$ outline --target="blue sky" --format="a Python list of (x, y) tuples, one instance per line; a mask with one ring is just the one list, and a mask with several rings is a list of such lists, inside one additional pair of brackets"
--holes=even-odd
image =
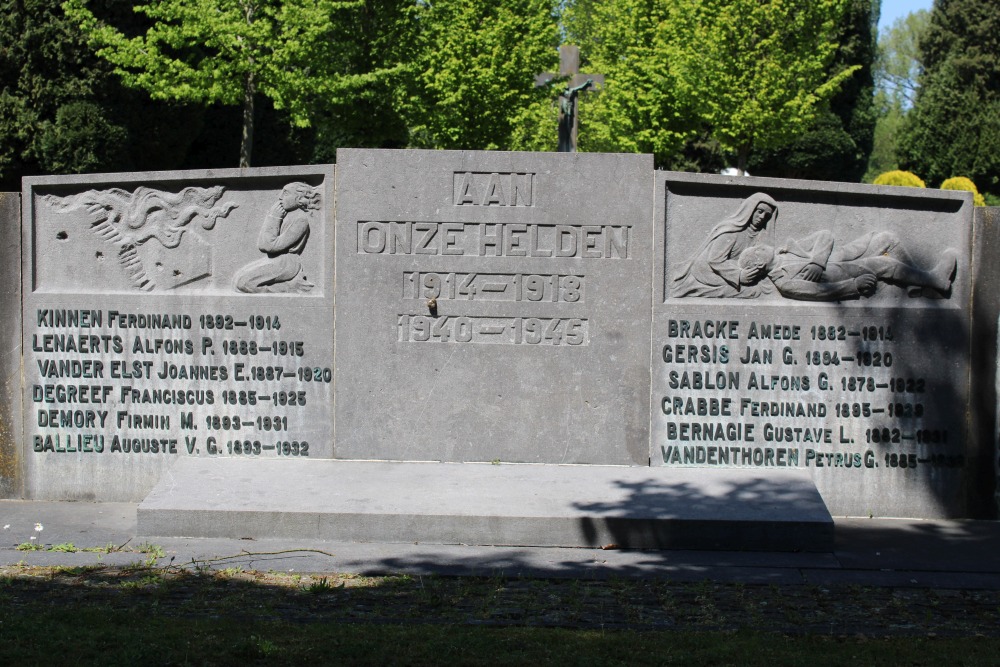
[(895, 19), (917, 10), (922, 9), (929, 10), (933, 4), (932, 0), (882, 0), (879, 27), (880, 33), (883, 28), (891, 25)]

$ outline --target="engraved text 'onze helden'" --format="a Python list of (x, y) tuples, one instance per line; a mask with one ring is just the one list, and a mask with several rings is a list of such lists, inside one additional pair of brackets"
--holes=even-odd
[(545, 225), (520, 223), (415, 222), (411, 221), (358, 221), (357, 226), (359, 254), (436, 255), (495, 257), (595, 258), (626, 259), (630, 257), (631, 226), (623, 225)]

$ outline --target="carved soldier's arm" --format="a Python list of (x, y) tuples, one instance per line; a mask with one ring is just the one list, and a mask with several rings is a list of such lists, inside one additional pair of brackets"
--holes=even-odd
[(798, 278), (814, 283), (819, 281), (826, 267), (834, 247), (834, 242), (831, 232), (823, 230), (806, 237), (800, 241), (792, 240), (779, 250), (778, 254), (790, 254), (807, 260), (809, 262), (798, 273)]

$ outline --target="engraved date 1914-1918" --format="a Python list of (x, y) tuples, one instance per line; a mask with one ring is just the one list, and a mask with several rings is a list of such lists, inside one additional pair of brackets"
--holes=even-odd
[(422, 298), (545, 302), (563, 302), (574, 303), (583, 301), (584, 277), (576, 275), (484, 273), (426, 272), (405, 272), (403, 276), (403, 298)]

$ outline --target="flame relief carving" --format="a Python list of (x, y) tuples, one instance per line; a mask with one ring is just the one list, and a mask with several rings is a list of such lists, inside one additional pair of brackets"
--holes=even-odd
[(227, 202), (217, 205), (225, 190), (223, 186), (207, 187), (187, 187), (176, 194), (141, 186), (132, 192), (119, 188), (92, 190), (69, 196), (44, 195), (43, 200), (61, 212), (84, 210), (90, 215), (90, 228), (101, 240), (114, 248), (119, 262), (135, 289), (149, 292), (182, 284), (186, 276), (174, 276), (174, 284), (164, 287), (158, 284), (157, 274), (144, 264), (138, 249), (152, 239), (156, 239), (165, 249), (177, 249), (185, 234), (197, 225), (206, 230), (212, 230), (219, 219), (227, 216), (238, 204)]

